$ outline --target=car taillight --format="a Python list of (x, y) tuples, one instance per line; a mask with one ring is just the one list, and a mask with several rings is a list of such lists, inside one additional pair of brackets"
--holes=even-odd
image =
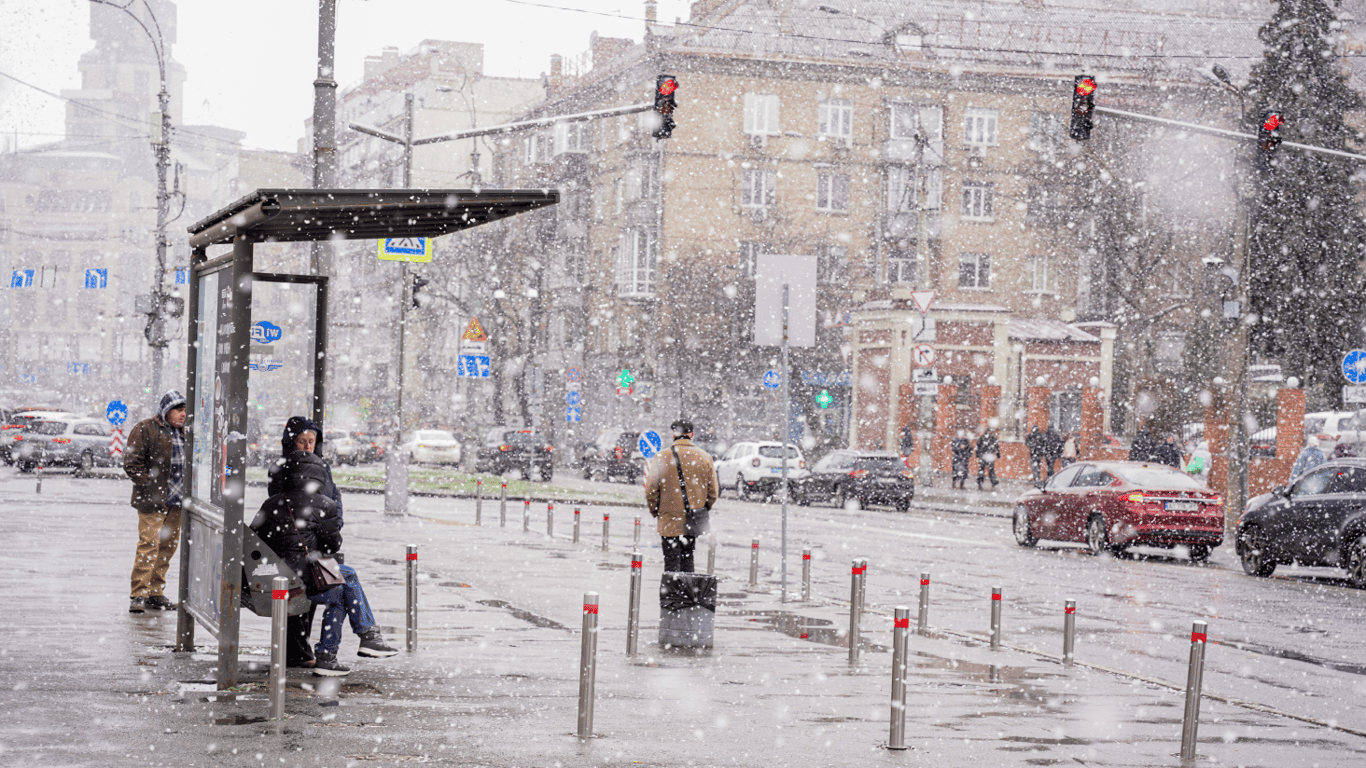
[(14, 439), (17, 443), (17, 441), (21, 441), (25, 438), (20, 434), (15, 436)]
[(804, 460), (800, 460), (802, 461), (799, 461), (799, 468), (803, 468), (804, 470), (805, 464)]
[(544, 448), (548, 452), (553, 452), (554, 448), (553, 447), (549, 445)]
[(20, 429), (23, 425), (12, 424), (0, 426), (0, 430)]
[(505, 452), (511, 450), (511, 445), (503, 444), (498, 447), (499, 452)]
[(1132, 493), (1126, 497), (1126, 500), (1133, 503), (1138, 503), (1140, 504), (1145, 502), (1145, 496), (1141, 493)]
[(1223, 506), (1223, 501), (1222, 496), (1217, 495), (1207, 500), (1206, 499), (1206, 503), (1216, 506)]
[(54, 438), (49, 442), (59, 444), (67, 444), (72, 442), (70, 438)]
[(852, 470), (854, 471), (849, 472), (849, 477), (857, 479), (861, 479), (868, 476), (869, 470), (864, 469)]
[(618, 460), (622, 459), (624, 454), (622, 446), (616, 446), (614, 449), (614, 458)]
[(757, 468), (761, 466), (761, 460), (756, 457), (751, 462), (753, 467)]

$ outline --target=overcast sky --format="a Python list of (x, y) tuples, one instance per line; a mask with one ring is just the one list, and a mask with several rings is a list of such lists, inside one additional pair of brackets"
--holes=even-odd
[[(172, 54), (187, 70), (184, 118), (189, 124), (214, 124), (246, 132), (247, 147), (293, 151), (313, 106), (312, 84), (316, 73), (317, 3), (313, 0), (178, 0), (178, 32)], [(425, 38), (484, 43), (486, 75), (536, 77), (548, 70), (549, 56), (555, 52), (570, 58), (587, 50), (590, 33), (639, 40), (643, 34), (644, 0), (338, 0), (337, 79), (343, 87), (360, 80), (364, 58), (390, 45), (406, 52)], [(0, 0), (0, 72), (54, 93), (79, 86), (77, 59), (90, 48), (88, 0)], [(62, 137), (64, 107), (62, 101), (0, 76), (0, 148), (17, 138), (21, 147), (45, 143)], [(669, 22), (687, 16), (689, 0), (660, 0), (659, 20)]]

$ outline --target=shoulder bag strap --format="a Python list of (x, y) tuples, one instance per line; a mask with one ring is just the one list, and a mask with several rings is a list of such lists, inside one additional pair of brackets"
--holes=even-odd
[(684, 474), (681, 467), (681, 461), (676, 447), (671, 446), (671, 451), (675, 459), (680, 485), (685, 511), (692, 509), (688, 496)]

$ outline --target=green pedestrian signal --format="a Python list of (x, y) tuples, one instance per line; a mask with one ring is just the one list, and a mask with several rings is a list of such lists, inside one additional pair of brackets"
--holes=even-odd
[(820, 408), (825, 409), (830, 407), (833, 403), (834, 399), (827, 390), (821, 390), (815, 397), (815, 401)]
[(630, 387), (636, 379), (635, 378), (628, 369), (623, 369), (616, 379), (618, 387), (625, 388)]

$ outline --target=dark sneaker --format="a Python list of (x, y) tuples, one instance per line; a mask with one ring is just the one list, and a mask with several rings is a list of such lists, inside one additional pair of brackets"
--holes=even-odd
[(316, 660), (311, 657), (298, 659), (287, 659), (286, 668), (301, 668), (310, 669), (314, 667)]
[(145, 609), (145, 598), (135, 597), (130, 599), (129, 613), (143, 613)]
[(336, 658), (336, 654), (323, 652), (318, 652), (312, 667), (314, 676), (345, 676), (349, 674), (350, 668), (339, 663)]
[(162, 595), (149, 596), (145, 601), (145, 607), (149, 610), (175, 610), (177, 605)]
[(360, 637), (360, 646), (358, 650), (358, 655), (364, 657), (371, 657), (382, 658), (397, 655), (399, 651), (395, 648), (386, 645), (380, 632), (376, 628), (363, 633)]

